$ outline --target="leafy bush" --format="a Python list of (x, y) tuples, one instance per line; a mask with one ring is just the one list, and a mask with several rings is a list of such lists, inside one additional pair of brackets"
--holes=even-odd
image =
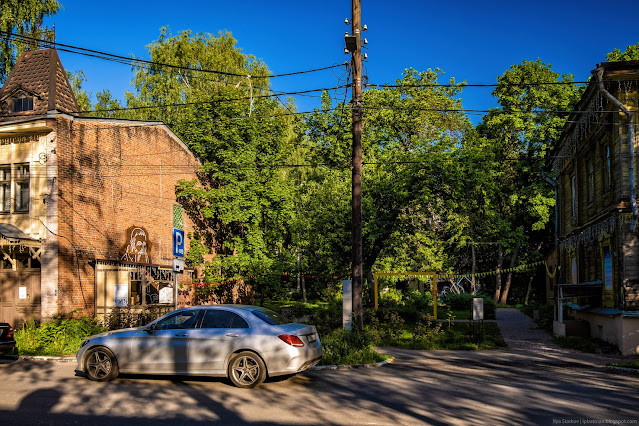
[(52, 321), (39, 324), (35, 321), (31, 321), (26, 323), (15, 332), (16, 348), (17, 353), (21, 355), (45, 355), (54, 356), (74, 354), (80, 347), (81, 342), (86, 338), (94, 334), (100, 333), (105, 330), (95, 321), (97, 320), (86, 317), (79, 319), (56, 317)]
[(421, 342), (428, 340), (433, 340), (437, 335), (441, 333), (442, 322), (437, 322), (433, 326), (434, 317), (430, 315), (424, 315), (420, 321), (416, 325), (413, 331), (413, 337), (416, 341)]
[(563, 348), (570, 349), (574, 349), (582, 352), (591, 353), (597, 353), (597, 346), (591, 339), (573, 336), (569, 336), (565, 337), (554, 336), (552, 340), (554, 343)]
[(382, 291), (379, 298), (379, 304), (385, 306), (403, 306), (403, 302), (404, 296), (402, 291), (398, 289), (394, 288), (387, 288)]
[(374, 350), (372, 345), (373, 341), (370, 334), (365, 330), (362, 332), (346, 331), (341, 329), (336, 329), (321, 340), (324, 348), (324, 355), (320, 364), (323, 365), (368, 364), (382, 361), (387, 358)]
[(442, 296), (442, 300), (450, 310), (472, 310), (472, 301), (475, 296), (470, 293), (461, 293), (459, 294), (455, 293), (449, 292)]
[(429, 291), (422, 294), (419, 290), (410, 289), (405, 292), (394, 288), (390, 288), (380, 295), (379, 304), (379, 308), (384, 312), (390, 310), (396, 312), (403, 318), (408, 321), (417, 322), (421, 316), (432, 312), (433, 308), (433, 298)]
[(475, 296), (470, 293), (464, 293), (458, 294), (449, 292), (444, 295), (441, 300), (452, 311), (458, 310), (459, 311), (472, 311), (473, 302), (473, 298), (478, 297), (483, 298), (484, 302), (484, 319), (496, 319), (496, 304), (491, 296), (482, 294)]
[(535, 302), (532, 302), (527, 305), (517, 305), (517, 308), (523, 313), (527, 315), (532, 318), (534, 317), (534, 311), (537, 310), (539, 311), (539, 319), (535, 321), (539, 328), (544, 330), (549, 333), (552, 333), (553, 328), (554, 316), (554, 306), (552, 305)]

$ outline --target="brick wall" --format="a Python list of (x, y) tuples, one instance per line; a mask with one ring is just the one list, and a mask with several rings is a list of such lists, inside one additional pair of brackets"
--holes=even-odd
[[(171, 265), (172, 253), (173, 207), (175, 200), (175, 185), (181, 179), (193, 179), (199, 163), (180, 141), (165, 127), (117, 120), (75, 119), (62, 115), (57, 117), (56, 153), (58, 161), (59, 296), (58, 309), (61, 314), (77, 309), (92, 316), (94, 310), (94, 269), (91, 262), (96, 259), (121, 260), (121, 252), (128, 242), (126, 232), (130, 227), (143, 227), (147, 233), (148, 251), (152, 264)], [(184, 214), (184, 229), (187, 233), (193, 229), (190, 220)], [(185, 246), (188, 251), (188, 237)]]

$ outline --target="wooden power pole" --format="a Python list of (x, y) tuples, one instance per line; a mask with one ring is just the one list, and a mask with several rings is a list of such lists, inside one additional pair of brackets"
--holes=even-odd
[(359, 330), (363, 330), (363, 307), (362, 298), (363, 294), (362, 215), (362, 107), (362, 66), (361, 19), (361, 0), (352, 0), (352, 30), (351, 37), (355, 36), (355, 47), (352, 51), (353, 86), (352, 97), (352, 197), (352, 306)]

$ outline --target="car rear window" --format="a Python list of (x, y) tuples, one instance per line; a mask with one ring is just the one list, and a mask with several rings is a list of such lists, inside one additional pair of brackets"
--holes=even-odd
[(292, 322), (285, 317), (275, 312), (268, 309), (261, 309), (257, 310), (251, 310), (252, 314), (271, 325), (276, 325), (287, 324)]

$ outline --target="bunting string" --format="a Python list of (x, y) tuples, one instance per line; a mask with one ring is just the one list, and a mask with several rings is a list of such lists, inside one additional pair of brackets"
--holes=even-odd
[(554, 278), (557, 272), (561, 268), (558, 266), (555, 267), (553, 272), (551, 273), (549, 269), (548, 265), (546, 261), (540, 261), (531, 263), (519, 265), (513, 268), (501, 269), (490, 271), (471, 274), (437, 274), (438, 278), (452, 279), (456, 279), (464, 277), (484, 277), (496, 275), (500, 273), (523, 272), (530, 270), (543, 264), (546, 268), (546, 272), (550, 278)]

